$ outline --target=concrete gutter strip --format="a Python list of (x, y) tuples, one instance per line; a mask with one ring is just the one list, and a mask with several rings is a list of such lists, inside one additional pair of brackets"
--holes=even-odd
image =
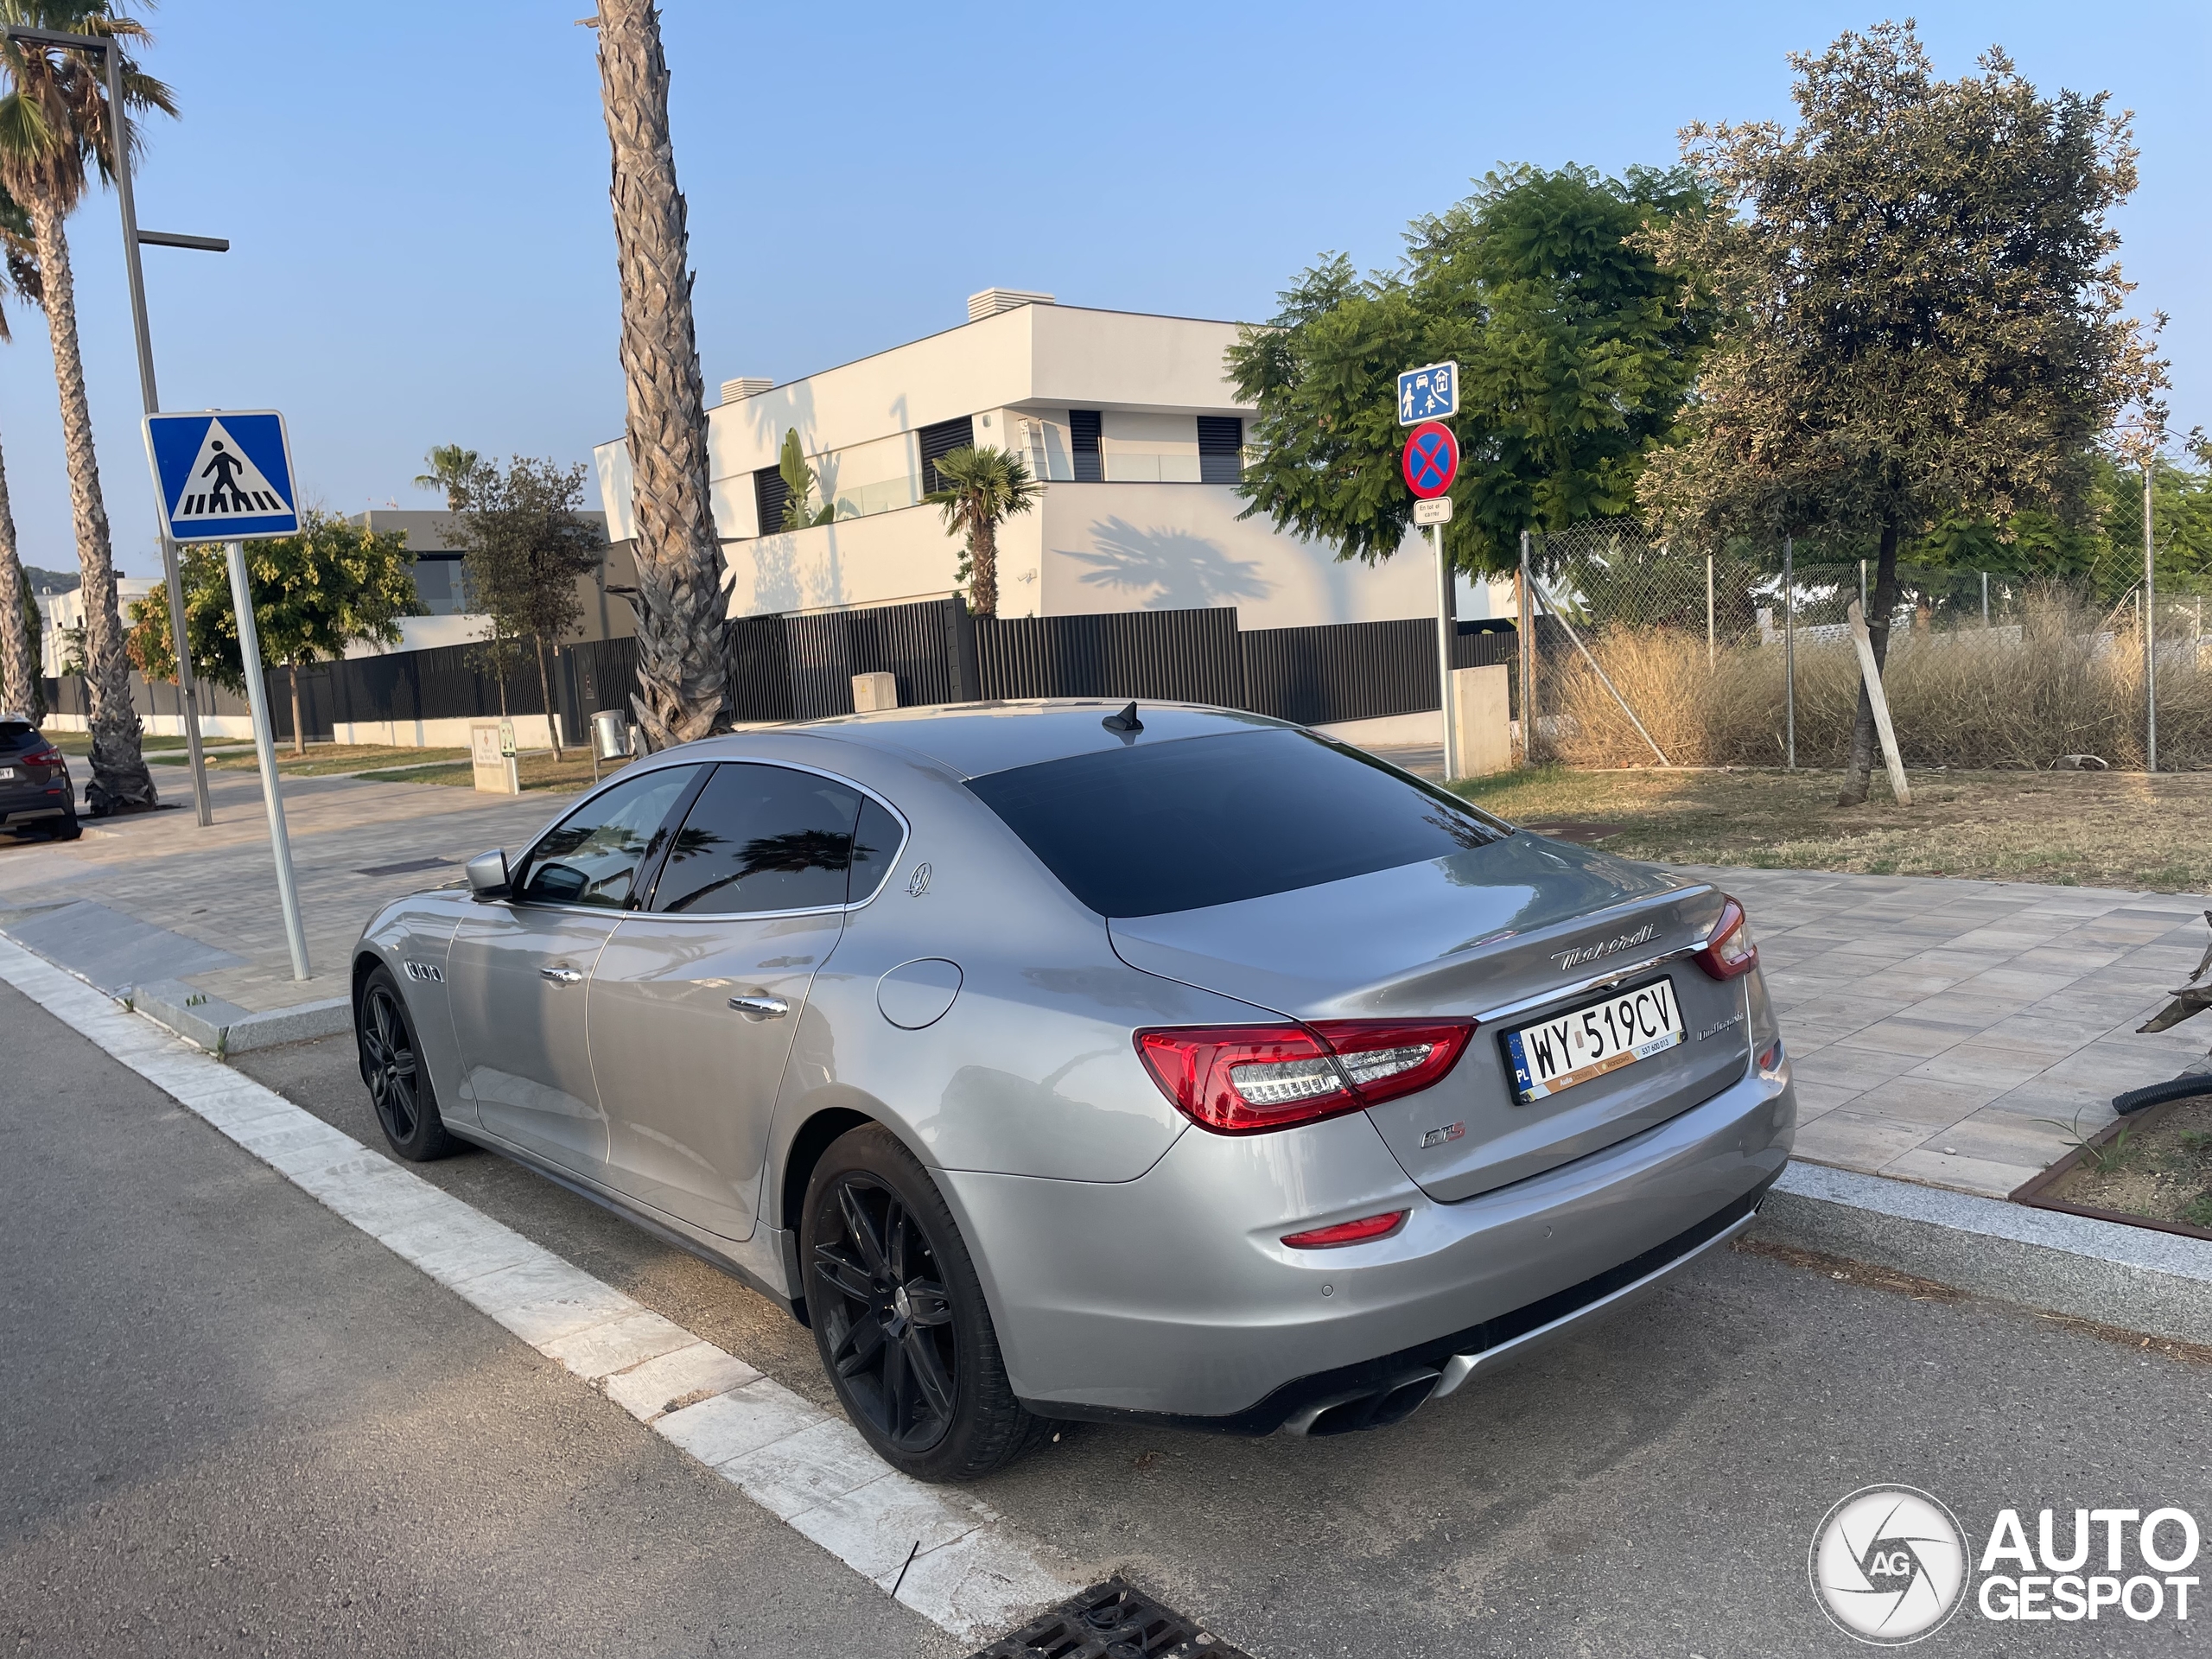
[(1819, 1166), (1793, 1162), (1772, 1189), (1760, 1213), (1758, 1236), (1786, 1244), (1885, 1267), (1975, 1294), (2154, 1336), (2212, 1346), (2212, 1242)]
[(190, 1000), (195, 994), (180, 982), (168, 982), (133, 988), (130, 999), (134, 1008), (211, 1053), (231, 1054), (340, 1033), (352, 1029), (352, 1002), (343, 995), (255, 1014), (220, 999)]

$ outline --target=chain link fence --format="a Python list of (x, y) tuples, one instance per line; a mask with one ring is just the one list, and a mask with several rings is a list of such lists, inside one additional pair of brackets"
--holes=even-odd
[[(1847, 622), (1851, 603), (1872, 601), (1872, 563), (1798, 562), (1781, 547), (1758, 556), (1675, 553), (1631, 521), (1605, 519), (1544, 538), (1533, 549), (1534, 645), (1522, 671), (1533, 678), (1532, 759), (1592, 766), (1674, 765), (1840, 767), (1847, 754), (1859, 690), (1859, 666)], [(1908, 766), (2044, 767), (2085, 753), (2126, 769), (2146, 764), (2149, 705), (2140, 588), (2112, 602), (2059, 584), (2031, 584), (1999, 572), (1902, 568), (1883, 681)], [(2212, 769), (2212, 655), (2205, 650), (2202, 594), (2159, 595), (2153, 627), (2159, 769)]]

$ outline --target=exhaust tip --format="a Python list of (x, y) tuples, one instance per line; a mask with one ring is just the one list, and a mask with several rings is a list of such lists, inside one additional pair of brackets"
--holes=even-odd
[(1283, 1426), (1287, 1433), (1311, 1437), (1338, 1434), (1390, 1426), (1404, 1420), (1433, 1395), (1441, 1375), (1439, 1371), (1428, 1370), (1375, 1390), (1311, 1407), (1294, 1414)]

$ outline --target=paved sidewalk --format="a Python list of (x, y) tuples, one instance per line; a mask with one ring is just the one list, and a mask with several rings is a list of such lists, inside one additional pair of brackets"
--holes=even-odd
[[(2212, 1027), (2139, 1037), (2133, 1031), (2196, 964), (2207, 940), (2204, 898), (1995, 882), (1734, 868), (1686, 870), (1734, 893), (1746, 902), (1796, 1063), (1803, 1119), (1798, 1155), (1815, 1161), (2000, 1197), (2052, 1162), (2109, 1118), (2112, 1095), (2177, 1074), (2212, 1042)], [(572, 798), (548, 791), (506, 798), (446, 786), (289, 779), (284, 791), (315, 979), (292, 981), (271, 876), (258, 783), (251, 775), (215, 773), (216, 825), (203, 832), (183, 810), (100, 825), (73, 847), (0, 842), (0, 931), (113, 993), (132, 986), (174, 1002), (207, 998), (194, 1012), (262, 1014), (345, 995), (346, 957), (365, 918), (389, 899), (457, 875), (462, 861), (495, 844), (518, 848)]]
[(2212, 1021), (2191, 1022), (2152, 1036), (2135, 1032), (2197, 964), (2207, 944), (2207, 897), (1974, 880), (1729, 868), (1685, 870), (1724, 887), (1745, 903), (1795, 1064), (1802, 1119), (1796, 1155), (1838, 1166), (2002, 1196), (2051, 1163), (2111, 1117), (2113, 1095), (2177, 1074), (2212, 1045)]
[(283, 793), (313, 980), (293, 980), (269, 850), (267, 822), (257, 774), (213, 772), (209, 779), (215, 823), (201, 830), (188, 807), (93, 824), (76, 843), (16, 842), (0, 836), (0, 930), (111, 992), (166, 982), (252, 1014), (346, 995), (348, 955), (365, 919), (386, 900), (458, 875), (465, 859), (496, 845), (520, 846), (573, 798), (550, 791), (506, 798), (443, 785), (359, 782), (342, 778), (285, 779)]

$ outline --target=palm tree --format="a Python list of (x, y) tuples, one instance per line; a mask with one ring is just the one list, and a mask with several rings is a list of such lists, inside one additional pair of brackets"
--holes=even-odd
[[(54, 360), (86, 617), (86, 674), (92, 704), (92, 772), (86, 801), (94, 814), (151, 810), (159, 800), (143, 758), (140, 721), (131, 705), (124, 632), (118, 611), (111, 537), (102, 496), (75, 318), (73, 272), (63, 223), (84, 194), (88, 160), (109, 178), (130, 158), (116, 153), (113, 113), (108, 108), (102, 66), (90, 55), (4, 40), (0, 55), (0, 184), (29, 213)], [(0, 18), (9, 22), (132, 42), (150, 39), (142, 24), (116, 10), (121, 0), (0, 0)], [(172, 92), (124, 59), (119, 78), (127, 105), (175, 114)]]
[(626, 378), (627, 446), (632, 464), (637, 541), (638, 690), (632, 703), (650, 745), (656, 748), (709, 734), (723, 715), (728, 683), (721, 553), (710, 504), (703, 391), (691, 306), (684, 200), (677, 188), (668, 120), (668, 77), (654, 0), (601, 0), (596, 18), (603, 102), (613, 154), (611, 191), (621, 302), (620, 356)]
[(480, 463), (479, 453), (457, 444), (435, 446), (426, 454), (425, 461), (429, 470), (412, 480), (416, 488), (445, 493), (449, 510), (459, 510), (467, 482)]
[(995, 616), (997, 601), (996, 530), (1007, 518), (1031, 510), (1041, 492), (1021, 459), (999, 448), (961, 447), (936, 460), (935, 468), (943, 486), (925, 496), (928, 502), (941, 505), (948, 532), (964, 535), (966, 549), (959, 575), (967, 589), (970, 611), (977, 615)]
[[(23, 600), (29, 589), (21, 565), (3, 465), (0, 465), (0, 710), (29, 712), (40, 707), (39, 669)], [(29, 219), (19, 203), (0, 192), (0, 254), (4, 256), (5, 274), (0, 285), (37, 304), (41, 296)], [(0, 343), (11, 340), (4, 313), (0, 312)]]

